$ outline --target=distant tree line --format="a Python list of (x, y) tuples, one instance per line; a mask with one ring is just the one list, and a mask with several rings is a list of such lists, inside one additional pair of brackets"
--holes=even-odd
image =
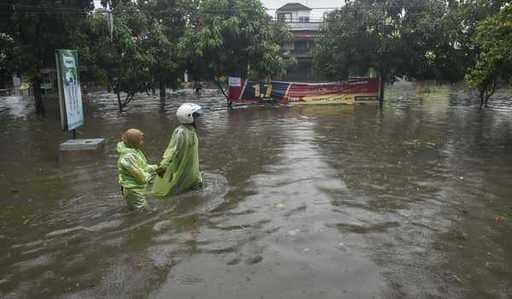
[(120, 111), (132, 101), (136, 93), (158, 89), (161, 99), (165, 101), (167, 88), (175, 88), (181, 83), (185, 70), (193, 80), (214, 80), (221, 87), (220, 79), (230, 75), (259, 78), (271, 77), (282, 73), (289, 62), (282, 47), (291, 36), (287, 29), (274, 23), (259, 0), (102, 0), (103, 10), (95, 10), (93, 0), (8, 0), (0, 3), (0, 74), (20, 73), (29, 79), (33, 88), (37, 113), (44, 114), (44, 107), (41, 95), (41, 68), (55, 68), (55, 50), (65, 48), (79, 48), (81, 66), (86, 66), (81, 72), (82, 80), (102, 83), (117, 94)]
[[(257, 79), (278, 77), (293, 60), (286, 56), (283, 45), (292, 38), (286, 27), (273, 21), (259, 0), (102, 0), (104, 11), (96, 11), (92, 0), (4, 0), (0, 5), (0, 76), (16, 73), (23, 75), (32, 84), (37, 113), (45, 114), (41, 91), (41, 69), (55, 67), (55, 49), (79, 48), (82, 80), (102, 83), (116, 93), (120, 111), (132, 101), (136, 93), (159, 89), (161, 99), (165, 101), (167, 88), (178, 88), (186, 70), (192, 80), (207, 80), (215, 82), (222, 88), (221, 80), (231, 75)], [(315, 71), (326, 79), (339, 80), (363, 73), (372, 67), (387, 82), (404, 75), (415, 79), (454, 82), (465, 80), (480, 92), (482, 105), (486, 105), (498, 82), (510, 82), (512, 74), (512, 0), (348, 0), (344, 6), (328, 14), (314, 52)]]
[(509, 83), (512, 75), (512, 1), (498, 0), (348, 0), (344, 6), (328, 14), (314, 52), (315, 71), (326, 79), (335, 80), (345, 79), (352, 75), (364, 73), (372, 67), (384, 79), (382, 83), (392, 81), (398, 76), (405, 76), (419, 80), (434, 80), (448, 82), (458, 82), (464, 80), (479, 91), (482, 105), (486, 105), (489, 98), (494, 92), (498, 81)]

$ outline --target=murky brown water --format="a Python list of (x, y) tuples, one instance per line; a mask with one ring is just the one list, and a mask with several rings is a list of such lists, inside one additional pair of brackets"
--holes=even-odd
[[(162, 107), (157, 99), (134, 101), (126, 114), (118, 115), (113, 97), (97, 92), (87, 107), (88, 118), (81, 137), (106, 137), (108, 141), (105, 153), (89, 160), (58, 160), (57, 145), (68, 137), (60, 131), (54, 104), (46, 120), (27, 115), (24, 107), (32, 108), (29, 100), (0, 99), (0, 298), (44, 297), (199, 298), (510, 298), (512, 294), (512, 104), (505, 96), (495, 100), (492, 109), (481, 111), (461, 94), (445, 90), (416, 99), (409, 99), (411, 89), (391, 92), (383, 110), (373, 106), (252, 107), (227, 111), (221, 98), (176, 96)], [(150, 199), (150, 204), (158, 210), (152, 213), (130, 213), (124, 206), (116, 180), (114, 145), (121, 130), (136, 126), (146, 132), (146, 148), (152, 161), (158, 160), (175, 125), (174, 110), (183, 101), (199, 102), (210, 110), (200, 125), (200, 153), (207, 184), (204, 190), (192, 192), (164, 202)], [(495, 224), (497, 214), (507, 217), (504, 224)]]

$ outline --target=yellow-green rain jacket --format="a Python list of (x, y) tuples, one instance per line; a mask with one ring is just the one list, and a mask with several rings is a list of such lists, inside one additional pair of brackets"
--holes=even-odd
[(191, 125), (180, 125), (173, 133), (169, 144), (163, 155), (160, 167), (166, 168), (166, 172), (162, 178), (157, 176), (153, 186), (153, 194), (162, 197), (169, 195), (174, 195), (188, 191), (202, 183), (202, 178), (199, 167), (198, 144), (198, 139), (195, 128)]
[(123, 142), (119, 142), (117, 145), (117, 152), (120, 154), (117, 165), (119, 174), (119, 184), (126, 189), (145, 189), (147, 184), (150, 182), (155, 173), (157, 166), (148, 164), (147, 160), (144, 154), (141, 150), (129, 147)]

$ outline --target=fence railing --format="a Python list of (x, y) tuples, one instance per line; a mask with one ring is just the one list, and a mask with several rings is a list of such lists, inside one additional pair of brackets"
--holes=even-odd
[(290, 30), (295, 31), (303, 30), (306, 31), (319, 31), (321, 28), (322, 22), (311, 22), (307, 23), (295, 22), (287, 22), (285, 23), (288, 27), (289, 25)]

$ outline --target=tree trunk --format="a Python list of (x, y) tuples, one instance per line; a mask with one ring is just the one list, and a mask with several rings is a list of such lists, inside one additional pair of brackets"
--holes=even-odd
[(480, 109), (483, 107), (487, 108), (488, 106), (488, 102), (491, 96), (495, 93), (497, 85), (497, 80), (494, 79), (483, 88), (480, 91)]
[(488, 108), (488, 101), (491, 96), (495, 93), (497, 85), (497, 81), (496, 79), (492, 81), (490, 88), (490, 90), (488, 90), (485, 100), (485, 107)]
[(483, 106), (485, 101), (485, 92), (486, 91), (482, 90), (480, 92), (480, 107), (479, 107), (481, 110)]
[(118, 91), (116, 91), (117, 97), (118, 102), (119, 112), (123, 112), (123, 105), (121, 99), (120, 92)]
[(32, 84), (34, 96), (35, 103), (36, 113), (37, 114), (44, 116), (45, 114), (45, 109), (44, 104), (42, 98), (40, 77), (36, 76), (33, 80)]
[(226, 99), (230, 99), (229, 98), (222, 86), (215, 78), (214, 81), (219, 89), (226, 98)]
[(383, 104), (384, 99), (385, 81), (383, 77), (381, 76), (379, 80), (379, 103)]
[(161, 81), (159, 83), (160, 100), (160, 101), (165, 102), (166, 100), (166, 86), (165, 82)]

